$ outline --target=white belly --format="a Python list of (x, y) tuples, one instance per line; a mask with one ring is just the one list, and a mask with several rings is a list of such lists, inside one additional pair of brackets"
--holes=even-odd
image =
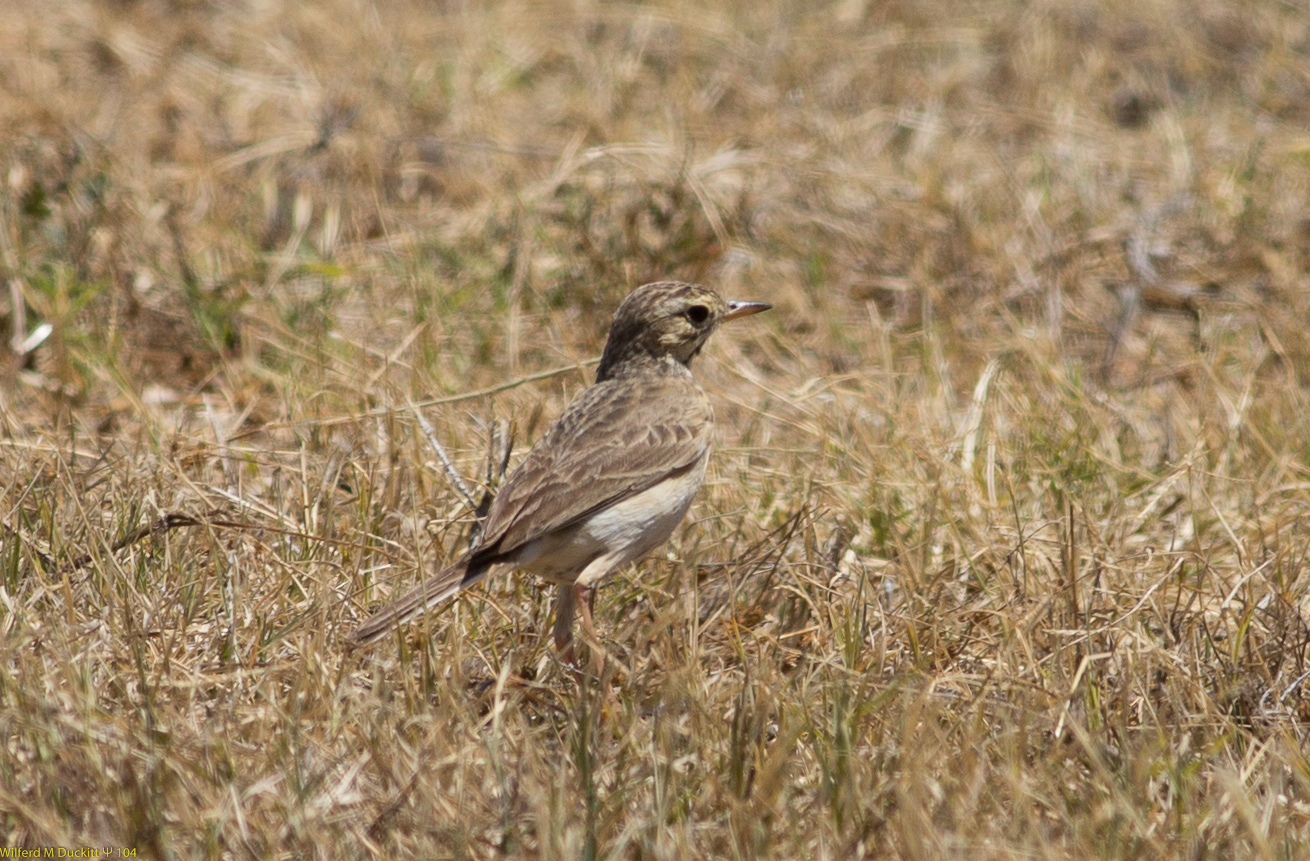
[(574, 526), (540, 538), (524, 546), (516, 559), (516, 565), (548, 580), (567, 583), (576, 580), (584, 585), (591, 585), (615, 568), (640, 558), (664, 543), (683, 519), (703, 481), (709, 454), (708, 448), (699, 461), (682, 475), (664, 481), (636, 495), (597, 512)]

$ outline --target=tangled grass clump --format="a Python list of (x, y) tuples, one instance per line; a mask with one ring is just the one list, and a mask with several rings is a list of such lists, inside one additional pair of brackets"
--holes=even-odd
[[(0, 10), (0, 688), (0, 847), (131, 847), (142, 857), (814, 858), (819, 857), (1292, 858), (1310, 838), (1308, 427), (1310, 204), (1310, 18), (1290, 3), (1195, 0), (784, 4), (417, 3), (218, 4), (84, 1)], [(578, 683), (548, 648), (548, 597), (529, 579), (493, 581), (366, 655), (341, 645), (369, 608), (466, 547), (473, 519), (413, 416), (420, 409), (466, 482), (493, 491), (506, 450), (521, 454), (584, 385), (617, 301), (642, 281), (695, 279), (778, 310), (716, 340), (696, 368), (716, 407), (718, 443), (705, 489), (669, 545), (601, 590), (596, 611), (607, 659)]]

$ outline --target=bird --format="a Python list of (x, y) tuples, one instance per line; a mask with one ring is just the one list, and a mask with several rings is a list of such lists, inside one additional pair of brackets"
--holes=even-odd
[(574, 400), (505, 480), (489, 508), (476, 544), (457, 561), (422, 582), (366, 619), (350, 636), (352, 648), (375, 644), (396, 628), (492, 574), (518, 569), (556, 586), (553, 640), (567, 663), (573, 663), (572, 639), (575, 612), (580, 614), (585, 632), (597, 643), (589, 605), (592, 588), (611, 573), (661, 547), (682, 520), (704, 480), (711, 447), (714, 414), (708, 397), (695, 381), (689, 367), (719, 325), (771, 309), (769, 302), (724, 300), (714, 289), (679, 281), (659, 281), (636, 288), (618, 305), (593, 383)]

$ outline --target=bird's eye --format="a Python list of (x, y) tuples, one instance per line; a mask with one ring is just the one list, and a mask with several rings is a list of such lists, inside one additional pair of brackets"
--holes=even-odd
[(708, 307), (701, 305), (693, 305), (688, 308), (685, 313), (688, 319), (694, 324), (698, 325), (704, 323), (708, 318), (710, 313)]

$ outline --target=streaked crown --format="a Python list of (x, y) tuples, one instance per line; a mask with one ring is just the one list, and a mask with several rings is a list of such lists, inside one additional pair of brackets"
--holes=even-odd
[(761, 302), (731, 302), (723, 300), (715, 291), (699, 285), (674, 281), (663, 281), (644, 285), (627, 296), (616, 311), (597, 375), (598, 382), (626, 373), (654, 362), (660, 363), (670, 359), (688, 367), (721, 322), (766, 310), (772, 306)]

